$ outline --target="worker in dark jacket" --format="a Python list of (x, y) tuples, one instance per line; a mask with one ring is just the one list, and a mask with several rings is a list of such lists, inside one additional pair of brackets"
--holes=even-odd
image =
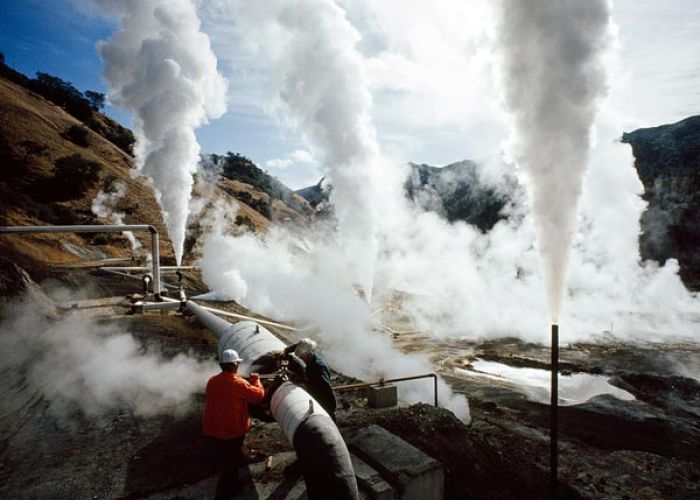
[(238, 487), (238, 469), (241, 459), (241, 449), (244, 438), (250, 428), (250, 420), (248, 412), (248, 403), (257, 404), (263, 400), (265, 391), (259, 380), (258, 374), (252, 373), (249, 382), (238, 376), (238, 366), (242, 360), (234, 349), (227, 349), (222, 354), (220, 365), (222, 372), (210, 378), (206, 388), (206, 404), (204, 414), (204, 434), (210, 437), (216, 450), (219, 474), (215, 499), (229, 499)]
[(305, 384), (310, 395), (319, 402), (335, 422), (336, 399), (331, 384), (331, 376), (329, 367), (325, 359), (320, 353), (316, 351), (316, 342), (308, 338), (304, 338), (298, 342), (287, 347), (284, 352), (288, 355), (293, 353), (304, 362), (306, 366), (304, 372)]

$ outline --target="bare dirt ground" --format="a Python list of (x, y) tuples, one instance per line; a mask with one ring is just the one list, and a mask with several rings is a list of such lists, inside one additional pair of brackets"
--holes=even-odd
[[(573, 345), (562, 350), (562, 372), (605, 375), (612, 384), (629, 392), (636, 399), (625, 401), (609, 395), (599, 395), (583, 403), (560, 408), (560, 498), (693, 499), (700, 497), (700, 385), (696, 379), (678, 375), (677, 364), (689, 365), (700, 358), (700, 345), (687, 344), (634, 345), (611, 343)], [(49, 402), (16, 373), (3, 373), (2, 396), (13, 410), (0, 416), (0, 498), (185, 498), (177, 492), (197, 484), (193, 498), (210, 498), (215, 467), (201, 431), (203, 388), (188, 405), (171, 414), (143, 417), (119, 408), (88, 417), (76, 408), (60, 416), (51, 411)], [(373, 423), (381, 425), (445, 464), (447, 499), (542, 499), (548, 496), (549, 406), (529, 399), (522, 388), (508, 380), (468, 374), (478, 360), (496, 361), (514, 367), (547, 368), (548, 348), (511, 339), (483, 342), (455, 339), (437, 341), (421, 335), (396, 335), (396, 344), (408, 351), (431, 352), (437, 370), (455, 390), (469, 396), (472, 421), (466, 426), (448, 411), (423, 404), (387, 410), (367, 409), (363, 390), (339, 393), (338, 424), (344, 434)], [(214, 360), (215, 339), (193, 319), (176, 314), (129, 315), (126, 298), (122, 306), (116, 299), (134, 291), (134, 282), (122, 278), (98, 276), (86, 269), (68, 274), (64, 271), (50, 273), (43, 288), (62, 287), (73, 291), (75, 298), (109, 298), (102, 322), (112, 322), (167, 357), (184, 352), (197, 359), (210, 362), (212, 374), (219, 370)], [(256, 421), (246, 443), (254, 461), (264, 461), (267, 456), (293, 451), (276, 424)], [(186, 283), (193, 290), (202, 290), (196, 276)], [(345, 384), (351, 379), (334, 373), (334, 384)], [(228, 309), (245, 312), (241, 307), (230, 303)], [(285, 475), (283, 466), (269, 474)]]

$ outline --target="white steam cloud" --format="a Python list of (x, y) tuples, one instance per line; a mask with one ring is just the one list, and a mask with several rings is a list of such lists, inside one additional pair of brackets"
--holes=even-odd
[[(116, 225), (124, 225), (125, 213), (117, 211), (118, 202), (125, 196), (127, 187), (125, 183), (121, 182), (116, 182), (109, 186), (108, 190), (101, 189), (91, 203), (91, 211), (97, 216), (105, 219)], [(137, 240), (132, 231), (126, 231), (122, 233), (129, 241), (133, 251), (139, 250), (142, 246), (139, 240)]]
[[(0, 325), (0, 349), (5, 354), (0, 359), (3, 391), (2, 414), (6, 417), (21, 398), (36, 393), (46, 398), (57, 415), (62, 416), (77, 408), (87, 415), (96, 415), (109, 410), (128, 408), (139, 415), (186, 412), (194, 394), (202, 391), (215, 365), (198, 361), (183, 352), (168, 360), (157, 352), (149, 350), (131, 335), (115, 325), (102, 324), (76, 314), (57, 321), (37, 315), (34, 306), (28, 301), (23, 303), (8, 305), (3, 311), (4, 319)], [(21, 389), (26, 395), (17, 393)]]
[[(393, 345), (391, 336), (380, 330), (370, 307), (358, 294), (353, 284), (353, 273), (339, 256), (329, 227), (309, 232), (296, 230), (292, 233), (282, 227), (271, 227), (264, 241), (250, 233), (236, 237), (222, 234), (222, 224), (212, 224), (212, 231), (204, 239), (202, 264), (204, 282), (221, 294), (236, 299), (257, 311), (277, 318), (309, 321), (321, 332), (320, 348), (331, 360), (333, 369), (366, 380), (412, 375), (434, 371), (428, 356), (417, 354), (408, 355), (400, 352)], [(469, 410), (466, 398), (454, 394), (441, 379), (439, 388), (441, 405), (450, 409), (462, 419), (469, 420)], [(410, 402), (432, 402), (432, 387), (426, 380), (401, 385), (401, 398)]]
[(588, 159), (591, 129), (600, 99), (606, 93), (606, 75), (603, 57), (611, 40), (609, 0), (562, 0), (554, 2), (541, 0), (532, 2), (503, 2), (503, 14), (500, 29), (500, 42), (503, 54), (503, 87), (506, 103), (513, 116), (514, 128), (510, 153), (528, 177), (540, 253), (544, 266), (547, 293), (552, 321), (558, 321), (560, 304), (565, 287), (565, 274), (577, 221), (577, 207)]
[[(505, 208), (506, 217), (486, 233), (461, 221), (451, 223), (408, 202), (402, 186), (409, 172), (399, 162), (381, 158), (370, 167), (344, 170), (352, 175), (342, 196), (334, 196), (333, 203), (364, 229), (374, 224), (377, 249), (370, 307), (357, 293), (358, 275), (347, 263), (350, 258), (363, 263), (363, 252), (353, 252), (338, 244), (337, 228), (320, 220), (304, 229), (272, 227), (262, 238), (252, 234), (229, 236), (216, 224), (203, 243), (203, 274), (206, 284), (250, 308), (278, 318), (316, 324), (322, 336), (320, 342), (335, 368), (363, 379), (419, 372), (431, 365), (426, 355), (410, 356), (397, 352), (383, 326), (419, 331), (436, 337), (473, 339), (512, 336), (539, 343), (548, 339), (545, 286), (541, 278), (540, 250), (552, 251), (549, 296), (559, 307), (565, 261), (570, 260), (566, 314), (560, 320), (563, 342), (621, 339), (642, 341), (697, 338), (700, 307), (697, 297), (686, 290), (677, 275), (677, 262), (669, 261), (664, 267), (638, 261), (639, 217), (645, 206), (629, 146), (617, 142), (623, 131), (614, 109), (606, 109), (591, 132), (597, 105), (605, 90), (604, 52), (611, 33), (606, 2), (581, 2), (577, 13), (572, 2), (558, 2), (550, 14), (535, 6), (532, 19), (511, 1), (510, 35), (499, 40), (512, 78), (509, 101), (519, 131), (512, 152), (530, 178), (536, 177), (541, 194), (551, 188), (553, 213), (538, 226), (521, 187), (512, 184), (509, 167), (499, 160), (480, 161), (479, 181), (506, 194), (513, 202)], [(233, 34), (249, 44), (237, 43), (234, 60), (268, 72), (271, 95), (277, 95), (306, 138), (332, 160), (348, 149), (332, 138), (341, 137), (347, 124), (366, 123), (370, 102), (363, 92), (349, 94), (362, 97), (333, 107), (322, 107), (326, 92), (341, 94), (337, 73), (343, 59), (327, 47), (346, 39), (344, 49), (351, 52), (354, 36), (323, 41), (324, 23), (341, 23), (338, 11), (323, 1), (314, 2), (320, 12), (292, 11), (276, 2), (261, 7), (254, 3), (227, 1), (224, 6), (235, 9)], [(557, 227), (554, 241), (537, 242), (537, 229), (553, 224)], [(448, 394), (442, 402), (466, 413), (466, 401)], [(345, 81), (364, 82), (352, 63)], [(429, 400), (429, 391), (418, 391), (412, 397)], [(579, 228), (575, 228), (577, 199), (581, 210)], [(569, 12), (572, 19), (544, 19)], [(513, 29), (521, 29), (522, 39), (514, 39)], [(312, 26), (304, 23), (304, 15), (317, 22)], [(508, 43), (523, 43), (523, 48), (507, 47)], [(373, 135), (370, 122), (362, 134)], [(305, 69), (287, 68), (294, 61)], [(523, 52), (521, 67), (514, 54)], [(554, 30), (554, 39), (547, 39), (548, 29)], [(590, 188), (581, 192), (584, 177)], [(337, 59), (314, 59), (333, 54)], [(590, 170), (586, 173), (591, 143)], [(296, 2), (303, 8), (313, 2)]]
[[(380, 222), (377, 210), (378, 191), (382, 161), (370, 112), (372, 101), (363, 59), (357, 48), (361, 36), (345, 17), (345, 12), (330, 0), (273, 1), (262, 4), (234, 0), (219, 2), (219, 8), (229, 11), (241, 38), (255, 41), (256, 60), (264, 60), (273, 92), (281, 103), (281, 110), (300, 130), (304, 138), (322, 158), (334, 187), (331, 197), (338, 226), (319, 224), (309, 231), (299, 229), (294, 233), (273, 226), (264, 242), (251, 234), (234, 237), (223, 234), (218, 223), (211, 226), (215, 231), (204, 240), (202, 264), (204, 280), (213, 288), (257, 310), (277, 317), (302, 319), (314, 323), (323, 334), (322, 343), (335, 368), (345, 373), (366, 378), (411, 374), (432, 369), (426, 356), (408, 356), (397, 351), (386, 332), (377, 333), (369, 306), (374, 286)], [(453, 396), (442, 382), (443, 405), (453, 408), (461, 418), (468, 419), (468, 407), (464, 396)], [(430, 400), (430, 391), (415, 383), (403, 397), (411, 401)]]
[(111, 101), (134, 112), (134, 127), (137, 140), (135, 151), (138, 167), (151, 179), (159, 195), (170, 237), (173, 243), (177, 262), (181, 263), (193, 174), (196, 170), (200, 149), (194, 131), (209, 119), (221, 116), (226, 108), (226, 81), (217, 71), (217, 60), (211, 49), (208, 36), (200, 31), (200, 23), (193, 0), (127, 0), (119, 2), (96, 0), (106, 11), (119, 15), (120, 29), (107, 41), (99, 44), (98, 48), (105, 62), (104, 78), (107, 82)]
[(264, 3), (235, 0), (222, 0), (219, 5), (231, 13), (243, 38), (256, 41), (255, 53), (264, 58), (270, 82), (278, 99), (283, 103), (282, 110), (301, 131), (304, 139), (323, 155), (321, 159), (328, 169), (334, 187), (332, 198), (338, 221), (338, 251), (347, 257), (346, 265), (353, 269), (355, 281), (370, 295), (377, 247), (376, 235), (377, 219), (373, 201), (377, 195), (373, 172), (379, 161), (379, 149), (371, 116), (372, 98), (363, 60), (357, 48), (361, 36), (345, 17), (345, 12), (331, 0), (269, 1)]

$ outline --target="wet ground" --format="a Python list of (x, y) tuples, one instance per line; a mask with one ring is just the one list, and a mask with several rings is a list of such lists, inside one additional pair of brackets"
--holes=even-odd
[[(560, 498), (663, 499), (700, 499), (700, 385), (694, 371), (700, 363), (700, 344), (634, 344), (609, 342), (602, 344), (575, 344), (561, 349), (562, 381), (560, 417)], [(342, 433), (377, 422), (446, 465), (447, 497), (457, 499), (540, 499), (548, 497), (549, 413), (547, 386), (549, 348), (510, 339), (481, 342), (455, 338), (436, 341), (424, 335), (398, 334), (394, 340), (403, 350), (429, 352), (439, 373), (455, 391), (468, 395), (473, 421), (465, 426), (448, 411), (423, 405), (387, 410), (368, 409), (363, 390), (340, 393), (338, 420)], [(0, 498), (210, 498), (215, 467), (201, 431), (202, 393), (175, 414), (140, 418), (122, 409), (87, 417), (74, 408), (57, 417), (41, 394), (31, 391), (19, 368), (2, 374), (5, 412), (0, 417)], [(55, 276), (45, 287), (67, 287), (85, 294), (72, 313), (107, 315), (138, 338), (168, 356), (187, 351), (201, 360), (211, 359), (215, 339), (193, 320), (176, 314), (129, 315), (125, 295), (135, 290), (129, 279), (96, 277), (86, 272)], [(285, 483), (285, 468), (278, 464), (266, 473), (261, 465), (268, 456), (283, 456), (292, 450), (275, 423), (256, 422), (246, 442), (253, 462), (249, 474), (277, 484)], [(334, 384), (348, 383), (351, 379), (334, 374)], [(256, 489), (249, 489), (246, 498), (255, 498)], [(239, 306), (229, 304), (228, 309), (244, 312)], [(86, 302), (102, 296), (104, 303)]]

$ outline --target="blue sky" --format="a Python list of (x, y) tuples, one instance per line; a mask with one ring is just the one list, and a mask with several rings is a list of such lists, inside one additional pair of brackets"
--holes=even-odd
[[(95, 48), (98, 41), (107, 39), (116, 28), (113, 20), (97, 15), (69, 0), (1, 0), (0, 5), (0, 51), (5, 54), (6, 63), (25, 74), (32, 77), (39, 71), (51, 74), (70, 82), (80, 91), (94, 90), (106, 93), (106, 88), (101, 76), (103, 64)], [(274, 120), (256, 107), (239, 107), (235, 111), (199, 129), (197, 135), (204, 152), (223, 154), (229, 150), (250, 156), (264, 168), (267, 160), (282, 157), (287, 153), (303, 146), (298, 138), (290, 136), (278, 127)], [(131, 113), (108, 105), (106, 112), (127, 126), (131, 124)], [(315, 181), (317, 174), (303, 178), (303, 183)]]
[[(95, 41), (108, 37), (114, 28), (114, 24), (105, 18), (88, 17), (74, 8), (71, 3), (61, 1), (23, 0), (3, 0), (0, 4), (0, 49), (5, 55), (7, 64), (32, 78), (39, 71), (54, 75), (70, 82), (81, 91), (92, 90), (107, 92), (100, 78), (102, 63), (95, 49)], [(131, 118), (128, 113), (109, 107), (106, 112), (128, 125)]]
[[(450, 8), (433, 8), (422, 0), (336, 0), (363, 38), (358, 46), (364, 57), (374, 103), (372, 115), (382, 150), (396, 159), (441, 165), (467, 158), (480, 159), (497, 153), (507, 131), (499, 111), (488, 64), (490, 58), (479, 43), (487, 31), (481, 9), (488, 0), (441, 0), (436, 5)], [(669, 123), (700, 111), (700, 0), (615, 0), (614, 19), (619, 28), (617, 61), (609, 102), (619, 113), (626, 129)], [(229, 80), (228, 113), (196, 131), (203, 152), (241, 152), (296, 189), (314, 182), (323, 174), (323, 167), (317, 163), (291, 161), (299, 150), (310, 151), (315, 158), (313, 146), (305, 143), (301, 134), (278, 114), (270, 111), (271, 96), (265, 93), (266, 69), (241, 49), (249, 40), (241, 40), (233, 19), (216, 10), (217, 0), (198, 1), (204, 31), (209, 35), (222, 72)], [(103, 65), (94, 47), (97, 42), (108, 38), (115, 28), (114, 21), (98, 15), (89, 0), (1, 0), (0, 5), (0, 47), (8, 64), (32, 77), (36, 71), (48, 72), (73, 83), (79, 90), (107, 91), (100, 77)], [(131, 120), (128, 112), (108, 107), (107, 112), (129, 127)]]

